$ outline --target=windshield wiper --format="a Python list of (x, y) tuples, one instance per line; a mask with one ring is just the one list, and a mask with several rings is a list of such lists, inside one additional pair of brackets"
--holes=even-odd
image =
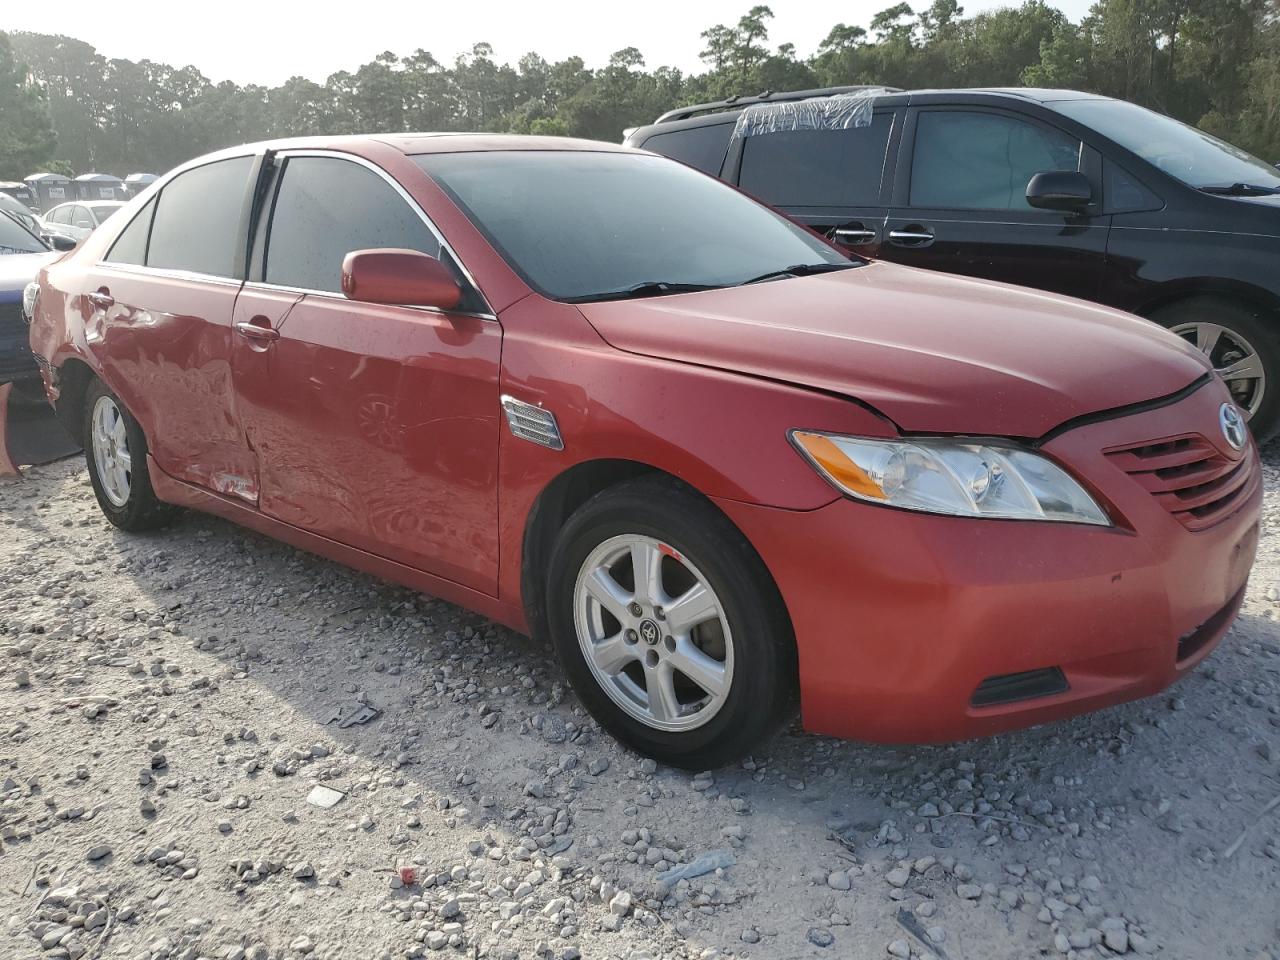
[(741, 282), (739, 285), (745, 285), (777, 279), (790, 276), (802, 276), (836, 271), (858, 266), (861, 264), (854, 262), (842, 263), (798, 264), (768, 272)]
[(1216, 195), (1239, 196), (1263, 196), (1280, 194), (1280, 187), (1275, 187), (1252, 184), (1241, 182), (1237, 182), (1227, 185), (1207, 185), (1198, 187), (1199, 191)]
[(623, 289), (567, 298), (565, 302), (576, 303), (630, 299), (679, 293), (703, 291), (717, 288), (721, 285), (672, 282), (666, 281), (645, 281)]

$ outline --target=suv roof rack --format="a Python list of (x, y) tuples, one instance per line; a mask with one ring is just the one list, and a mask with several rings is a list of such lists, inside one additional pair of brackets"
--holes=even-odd
[(890, 92), (901, 92), (901, 88), (872, 85), (851, 85), (830, 87), (788, 92), (775, 92), (766, 90), (755, 96), (733, 96), (721, 101), (693, 105), (673, 109), (659, 116), (654, 123), (660, 124), (689, 118), (697, 114), (741, 107), (767, 102), (783, 102), (852, 93), (868, 90), (884, 90)]

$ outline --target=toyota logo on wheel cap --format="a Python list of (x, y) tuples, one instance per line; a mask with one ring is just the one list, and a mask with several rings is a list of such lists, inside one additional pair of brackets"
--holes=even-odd
[(1228, 402), (1221, 405), (1220, 410), (1220, 425), (1223, 435), (1227, 442), (1233, 449), (1240, 450), (1245, 446), (1247, 435), (1247, 428), (1241, 414), (1234, 404)]

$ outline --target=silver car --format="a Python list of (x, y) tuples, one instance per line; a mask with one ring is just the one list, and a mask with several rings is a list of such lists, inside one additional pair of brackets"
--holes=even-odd
[(61, 204), (49, 210), (43, 219), (49, 231), (67, 235), (80, 242), (87, 237), (110, 216), (125, 204), (119, 201), (74, 201)]

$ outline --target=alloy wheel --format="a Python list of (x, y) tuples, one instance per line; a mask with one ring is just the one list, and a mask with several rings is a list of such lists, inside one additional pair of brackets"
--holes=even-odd
[(1248, 418), (1252, 418), (1262, 404), (1266, 387), (1266, 375), (1262, 359), (1252, 344), (1237, 332), (1221, 325), (1205, 321), (1198, 321), (1175, 325), (1169, 329), (1208, 356), (1216, 371), (1226, 384), (1235, 402)]
[(103, 491), (109, 501), (116, 507), (123, 507), (129, 499), (132, 465), (124, 416), (115, 401), (110, 396), (100, 396), (94, 406), (91, 429), (91, 444), (99, 481)]
[(579, 571), (574, 592), (574, 619), (579, 644), (590, 671), (611, 700), (632, 717), (651, 728), (664, 731), (688, 731), (709, 722), (724, 704), (732, 686), (734, 665), (733, 640), (723, 607), (707, 579), (690, 561), (664, 542), (644, 535), (622, 535), (605, 540), (588, 555)]

